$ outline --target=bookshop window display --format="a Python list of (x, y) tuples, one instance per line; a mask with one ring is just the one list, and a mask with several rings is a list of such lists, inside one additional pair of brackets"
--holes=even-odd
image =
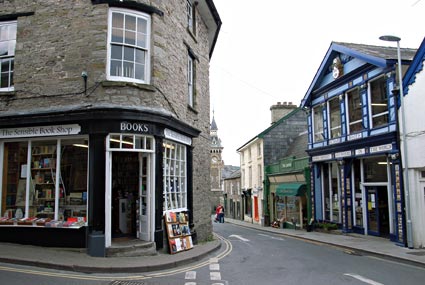
[(181, 144), (166, 140), (164, 140), (163, 147), (164, 147), (163, 154), (163, 170), (164, 174), (163, 179), (164, 185), (163, 194), (164, 200), (163, 211), (171, 210), (176, 211), (187, 210), (187, 185), (186, 162), (186, 146)]
[(1, 202), (0, 209), (2, 214), (0, 225), (17, 225), (55, 227), (71, 227), (76, 228), (87, 225), (87, 179), (88, 145), (86, 138), (75, 138), (73, 139), (59, 139), (10, 142), (3, 142), (3, 174), (1, 188)]

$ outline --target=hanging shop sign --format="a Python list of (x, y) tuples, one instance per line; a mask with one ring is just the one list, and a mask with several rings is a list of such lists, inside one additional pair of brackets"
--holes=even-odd
[(171, 130), (166, 128), (165, 130), (164, 128), (164, 134), (165, 138), (173, 140), (187, 145), (191, 145), (192, 143), (192, 139), (186, 136)]
[(76, 124), (72, 124), (68, 125), (61, 125), (45, 126), (41, 126), (18, 128), (14, 128), (0, 129), (0, 139), (16, 138), (25, 137), (37, 137), (54, 136), (58, 136), (75, 135), (80, 133), (81, 129), (80, 125)]

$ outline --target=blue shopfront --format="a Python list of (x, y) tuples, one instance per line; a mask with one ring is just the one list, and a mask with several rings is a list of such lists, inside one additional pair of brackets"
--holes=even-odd
[[(311, 178), (311, 196), (313, 200), (313, 216), (318, 221), (335, 223), (344, 231), (387, 238), (397, 243), (405, 245), (405, 220), (401, 165), (398, 136), (395, 62), (397, 58), (396, 49), (384, 47), (333, 42), (330, 47), (301, 105), (309, 112), (308, 118), (309, 138), (307, 151), (310, 157), (312, 173)], [(414, 52), (404, 51), (403, 63), (408, 64)]]

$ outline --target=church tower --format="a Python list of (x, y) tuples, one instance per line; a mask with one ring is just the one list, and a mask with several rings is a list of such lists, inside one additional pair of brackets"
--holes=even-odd
[(221, 186), (222, 171), (224, 167), (224, 163), (222, 159), (222, 152), (223, 148), (221, 144), (221, 141), (217, 134), (218, 130), (214, 115), (214, 110), (213, 112), (213, 116), (210, 128), (210, 153), (211, 163), (210, 161), (211, 169), (211, 191), (222, 191)]

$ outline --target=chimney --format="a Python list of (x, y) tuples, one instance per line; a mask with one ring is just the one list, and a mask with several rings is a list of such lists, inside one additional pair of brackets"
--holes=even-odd
[(277, 102), (277, 104), (270, 107), (271, 113), (271, 124), (273, 124), (277, 122), (277, 121), (285, 116), (295, 109), (297, 108), (297, 106), (292, 104), (292, 102), (286, 102), (286, 101), (282, 103), (281, 102)]

